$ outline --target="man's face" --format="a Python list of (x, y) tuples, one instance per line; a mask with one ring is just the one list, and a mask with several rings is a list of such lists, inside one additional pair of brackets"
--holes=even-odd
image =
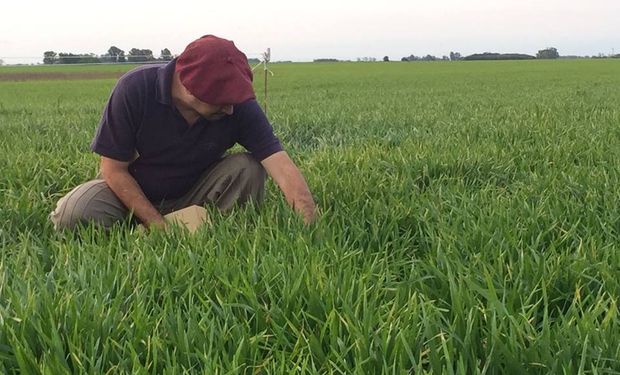
[(184, 87), (182, 83), (178, 80), (178, 89), (174, 96), (176, 96), (177, 104), (183, 107), (184, 109), (193, 111), (205, 118), (212, 121), (219, 120), (225, 116), (233, 114), (233, 104), (216, 105), (203, 102), (194, 96)]
[(225, 105), (214, 105), (200, 101), (200, 100), (192, 96), (192, 100), (188, 101), (192, 109), (203, 117), (209, 120), (213, 121), (218, 120), (222, 118), (227, 115), (231, 115), (233, 112), (233, 105), (229, 104)]

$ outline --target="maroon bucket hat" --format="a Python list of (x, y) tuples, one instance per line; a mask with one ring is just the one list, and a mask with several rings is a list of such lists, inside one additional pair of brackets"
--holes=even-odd
[(237, 49), (233, 42), (211, 35), (206, 35), (189, 44), (181, 55), (177, 58), (175, 71), (179, 73), (180, 80), (184, 87), (194, 96), (203, 102), (216, 105), (238, 104), (255, 97), (252, 84), (253, 75), (248, 63), (246, 55)]

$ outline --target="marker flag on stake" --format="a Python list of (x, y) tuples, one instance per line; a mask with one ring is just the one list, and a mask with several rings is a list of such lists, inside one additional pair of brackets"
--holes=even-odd
[(267, 86), (268, 80), (268, 74), (274, 75), (274, 73), (268, 68), (268, 64), (270, 61), (271, 56), (271, 52), (270, 48), (267, 48), (267, 51), (262, 53), (262, 61), (253, 67), (252, 70), (253, 72), (257, 68), (262, 65), (264, 69), (264, 111), (267, 115), (268, 107), (268, 84)]

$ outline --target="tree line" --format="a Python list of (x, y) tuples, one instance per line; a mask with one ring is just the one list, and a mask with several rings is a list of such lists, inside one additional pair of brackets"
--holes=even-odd
[[(518, 53), (504, 53), (504, 54), (489, 52), (479, 53), (466, 56), (462, 56), (459, 52), (450, 52), (450, 56), (442, 56), (441, 58), (431, 55), (420, 57), (412, 55), (401, 58), (401, 61), (434, 61), (438, 60), (451, 61), (457, 61), (464, 60), (468, 61), (475, 60), (519, 60), (542, 59), (554, 59), (561, 58), (558, 51), (555, 47), (550, 47), (545, 49), (539, 50), (536, 56)], [(383, 61), (390, 61), (385, 56)]]
[(53, 51), (44, 51), (43, 64), (67, 64), (90, 63), (121, 63), (128, 62), (133, 63), (163, 61), (171, 61), (174, 57), (168, 48), (162, 49), (159, 57), (155, 57), (152, 50), (135, 48), (130, 49), (127, 54), (121, 49), (115, 46), (111, 46), (105, 54), (97, 55), (92, 53), (80, 54), (67, 53), (63, 52), (57, 53)]
[[(442, 60), (446, 61), (475, 60), (521, 60), (544, 59), (577, 58), (620, 58), (620, 54), (605, 55), (601, 54), (592, 57), (586, 56), (561, 56), (556, 47), (549, 47), (538, 51), (535, 56), (526, 54), (516, 53), (504, 53), (504, 54), (489, 52), (479, 53), (466, 56), (462, 56), (459, 52), (450, 52), (450, 56), (444, 56), (440, 58), (432, 55), (420, 56), (411, 55), (402, 58), (401, 61), (431, 61)], [(385, 56), (383, 61), (389, 61), (388, 56)]]
[[(416, 61), (449, 61), (472, 60), (519, 60), (542, 59), (556, 59), (561, 57), (557, 49), (553, 47), (550, 47), (545, 49), (539, 50), (536, 56), (517, 53), (504, 53), (504, 54), (489, 52), (479, 53), (466, 56), (462, 56), (460, 52), (450, 52), (449, 55), (445, 55), (440, 57), (428, 54), (424, 56), (409, 55), (401, 58), (401, 61), (405, 62)], [(342, 60), (331, 58), (322, 58), (318, 59), (315, 59), (314, 62), (341, 62)], [(357, 62), (374, 62), (378, 60), (373, 57), (358, 57)], [(390, 60), (389, 56), (384, 56), (382, 61), (389, 62)], [(620, 55), (610, 56), (611, 57), (620, 57)]]
[[(43, 64), (65, 64), (88, 63), (122, 63), (126, 62), (135, 63), (163, 61), (171, 61), (174, 57), (168, 48), (162, 49), (159, 57), (155, 57), (150, 49), (131, 48), (127, 53), (121, 49), (115, 46), (111, 46), (105, 54), (97, 55), (92, 53), (82, 54), (78, 54), (49, 51), (44, 52)], [(466, 56), (462, 56), (460, 52), (450, 52), (449, 56), (438, 57), (430, 54), (423, 56), (410, 55), (401, 58), (401, 61), (407, 62), (414, 61), (445, 61), (478, 60), (521, 60), (544, 59), (573, 58), (590, 58), (589, 56), (561, 56), (556, 48), (550, 47), (538, 51), (536, 56), (526, 54), (514, 53), (507, 53), (503, 54), (490, 52), (479, 53)], [(378, 60), (373, 57), (358, 57), (357, 62), (374, 62)], [(620, 58), (620, 54), (608, 55), (599, 54), (598, 56), (592, 56), (591, 58)], [(340, 62), (341, 60), (330, 58), (320, 58), (313, 61), (316, 62)], [(248, 59), (249, 64), (260, 63), (259, 59), (252, 58)], [(390, 62), (389, 56), (384, 56), (382, 60), (385, 62)]]

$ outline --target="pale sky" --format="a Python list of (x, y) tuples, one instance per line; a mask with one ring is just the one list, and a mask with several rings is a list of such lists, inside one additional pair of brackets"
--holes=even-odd
[(589, 55), (620, 53), (620, 0), (386, 0), (382, 1), (350, 0), (316, 0), (303, 2), (272, 0), (247, 1), (243, 0), (213, 1), (109, 0), (105, 2), (77, 0), (6, 0), (0, 13), (0, 57), (6, 64), (42, 61), (43, 51), (104, 54), (112, 44), (127, 52), (132, 48), (151, 49), (158, 57), (162, 48), (169, 48), (173, 54), (179, 54), (189, 42), (205, 34), (213, 34), (235, 41), (236, 45), (250, 57), (256, 57), (269, 46), (272, 50), (272, 60), (310, 61), (316, 58), (354, 59), (367, 56), (379, 59), (386, 55), (394, 61), (411, 54), (443, 56), (454, 50), (464, 55), (488, 51), (501, 53), (514, 52), (533, 54), (546, 47), (556, 47), (562, 55)]

